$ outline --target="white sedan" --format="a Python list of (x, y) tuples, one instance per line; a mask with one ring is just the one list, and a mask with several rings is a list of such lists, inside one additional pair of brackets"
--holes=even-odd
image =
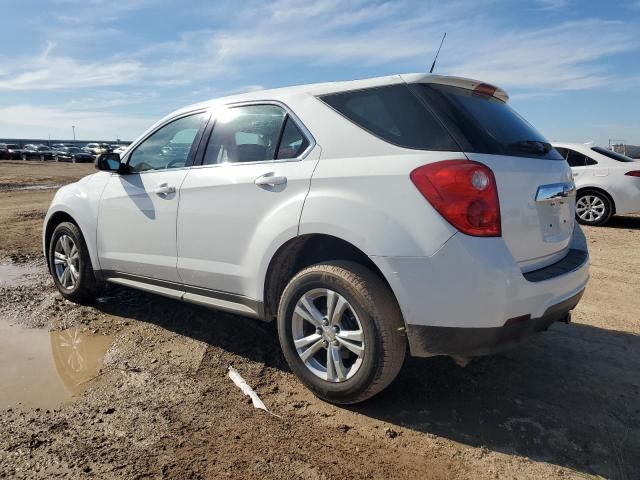
[(576, 211), (577, 220), (582, 224), (591, 225), (601, 225), (607, 222), (613, 214), (622, 215), (640, 212), (640, 161), (632, 159), (621, 154), (590, 144), (554, 143), (555, 148), (567, 161), (571, 167), (577, 190)]

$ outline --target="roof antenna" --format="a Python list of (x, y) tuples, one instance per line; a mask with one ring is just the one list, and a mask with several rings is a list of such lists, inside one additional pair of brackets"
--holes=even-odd
[(446, 33), (445, 31), (441, 41), (441, 42), (435, 57), (430, 70), (429, 73), (432, 74), (439, 54), (444, 41), (446, 37)]

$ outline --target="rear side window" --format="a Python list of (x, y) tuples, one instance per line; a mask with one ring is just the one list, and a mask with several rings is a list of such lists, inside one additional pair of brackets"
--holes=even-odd
[(411, 84), (410, 89), (423, 99), (428, 106), (443, 123), (465, 152), (543, 158), (557, 160), (563, 160), (561, 156), (535, 128), (514, 111), (511, 107), (501, 100), (489, 95), (480, 94), (464, 88), (437, 84)]
[(458, 146), (443, 126), (409, 89), (405, 84), (352, 91), (322, 96), (321, 100), (354, 123), (376, 136), (388, 142), (401, 147), (424, 150), (449, 151), (459, 151)]

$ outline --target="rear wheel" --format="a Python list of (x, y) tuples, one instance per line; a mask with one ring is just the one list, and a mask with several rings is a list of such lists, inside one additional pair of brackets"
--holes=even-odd
[(24, 162), (25, 161), (27, 160), (27, 156), (26, 154), (22, 154), (21, 158)]
[(278, 334), (285, 357), (292, 370), (311, 391), (322, 399), (335, 403), (348, 404), (362, 402), (383, 390), (395, 379), (403, 363), (406, 349), (406, 339), (404, 335), (404, 323), (397, 303), (388, 286), (373, 272), (354, 262), (337, 261), (312, 266), (298, 273), (288, 284), (281, 298), (278, 313)]
[(606, 223), (611, 217), (613, 213), (613, 206), (611, 201), (608, 196), (598, 191), (590, 190), (579, 192), (576, 202), (576, 217), (579, 223), (586, 225), (597, 226)]
[(95, 278), (88, 251), (82, 234), (75, 224), (68, 222), (63, 222), (56, 227), (51, 238), (48, 257), (49, 265), (56, 287), (65, 298), (77, 303), (84, 303), (95, 299), (98, 289), (98, 284)]

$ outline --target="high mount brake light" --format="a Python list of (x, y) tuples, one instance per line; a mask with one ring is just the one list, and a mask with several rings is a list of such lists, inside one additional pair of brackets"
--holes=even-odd
[(494, 237), (501, 237), (501, 223), (500, 210), (497, 189), (494, 174), (488, 167), (483, 164), (468, 160), (447, 160), (421, 166), (412, 171), (410, 175), (411, 180), (420, 192), (429, 202), (447, 221), (461, 232), (471, 236)]
[(493, 96), (497, 89), (498, 88), (491, 85), (482, 83), (478, 85), (473, 89), (473, 93), (486, 95), (491, 96)]

